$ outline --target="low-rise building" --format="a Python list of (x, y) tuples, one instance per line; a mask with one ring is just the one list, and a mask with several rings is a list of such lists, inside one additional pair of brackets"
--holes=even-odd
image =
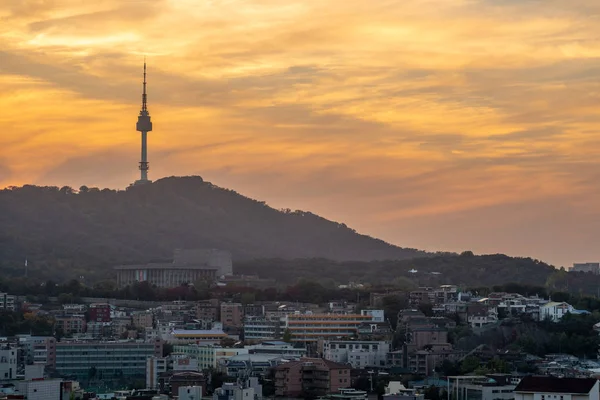
[(482, 400), (514, 400), (514, 395), (515, 385), (511, 383), (511, 375), (503, 374), (491, 374), (484, 376), (460, 376), (448, 377), (451, 385), (451, 391), (457, 400), (469, 400), (473, 399)]
[(153, 327), (154, 320), (152, 312), (146, 311), (140, 311), (138, 312), (134, 312), (131, 314), (133, 326), (137, 329), (142, 329), (149, 328)]
[(173, 350), (174, 354), (178, 354), (185, 355), (197, 360), (199, 369), (201, 370), (206, 369), (216, 369), (220, 361), (225, 360), (237, 355), (249, 353), (248, 349), (242, 348), (226, 348), (218, 346), (206, 345), (189, 344), (187, 345), (174, 345)]
[(575, 309), (569, 304), (565, 302), (549, 302), (540, 307), (540, 312), (539, 317), (541, 321), (548, 319), (554, 322), (558, 322), (562, 317), (568, 313), (573, 313)]
[(283, 320), (285, 328), (290, 330), (293, 342), (315, 342), (321, 339), (330, 339), (358, 336), (358, 327), (364, 322), (372, 321), (371, 315), (349, 314), (290, 314), (285, 316)]
[(17, 348), (9, 346), (2, 346), (0, 349), (0, 380), (9, 380), (16, 379), (17, 371)]
[(561, 378), (546, 376), (528, 376), (523, 378), (514, 390), (514, 400), (599, 400), (599, 381), (594, 378)]
[(351, 386), (350, 366), (322, 359), (312, 358), (306, 358), (299, 361), (284, 363), (275, 368), (275, 392), (277, 396), (292, 397), (305, 396), (303, 397), (322, 396), (337, 392), (342, 388), (347, 388)]

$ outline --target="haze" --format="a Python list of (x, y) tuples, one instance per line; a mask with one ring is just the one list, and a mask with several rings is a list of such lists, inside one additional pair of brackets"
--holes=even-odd
[(149, 134), (150, 180), (172, 175), (196, 175), (277, 207), (309, 210), (400, 246), (415, 248), (531, 256), (559, 265), (600, 260), (597, 238), (600, 234), (598, 136), (599, 109), (600, 3), (596, 0), (403, 0), (306, 0), (300, 1), (262, 0), (50, 1), (2, 0), (0, 12), (0, 186), (35, 184), (124, 188), (138, 177), (139, 137), (135, 124), (141, 101), (141, 75), (144, 54), (148, 61), (148, 99), (155, 130)]

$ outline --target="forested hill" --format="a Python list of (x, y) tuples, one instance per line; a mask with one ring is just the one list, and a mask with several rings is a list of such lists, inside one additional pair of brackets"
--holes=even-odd
[[(388, 284), (407, 289), (412, 289), (418, 286), (428, 286), (432, 287), (444, 284), (456, 284), (465, 287), (489, 287), (511, 283), (515, 283), (534, 286), (547, 286), (552, 289), (568, 291), (569, 284), (587, 292), (593, 289), (595, 294), (596, 287), (584, 287), (580, 281), (587, 277), (556, 270), (552, 266), (535, 259), (512, 257), (500, 254), (475, 256), (470, 251), (459, 255), (437, 255), (412, 259), (373, 261), (368, 262), (356, 261), (335, 261), (323, 259), (301, 260), (254, 260), (241, 262), (236, 265), (236, 272), (240, 274), (257, 274), (261, 276), (269, 276), (281, 283), (293, 283), (300, 279), (315, 279), (322, 283), (336, 284), (352, 282), (365, 282), (382, 285)], [(598, 284), (598, 280), (589, 282), (593, 285)]]
[(121, 191), (83, 187), (79, 189), (31, 186), (13, 187), (0, 191), (0, 266), (2, 274), (23, 275), (24, 259), (28, 258), (30, 274), (40, 277), (69, 278), (75, 275), (108, 275), (107, 267), (115, 264), (154, 261), (169, 259), (174, 248), (218, 248), (232, 251), (235, 260), (278, 257), (286, 259), (318, 257), (341, 261), (346, 260), (366, 261), (390, 259), (404, 259), (428, 255), (421, 251), (397, 247), (377, 239), (357, 233), (343, 224), (332, 222), (309, 212), (276, 210), (261, 202), (243, 196), (231, 190), (220, 188), (197, 177), (169, 177), (150, 184)]

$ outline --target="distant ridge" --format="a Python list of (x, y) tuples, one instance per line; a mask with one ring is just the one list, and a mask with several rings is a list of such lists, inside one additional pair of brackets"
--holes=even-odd
[(67, 187), (43, 187), (28, 185), (3, 189), (0, 194), (0, 272), (10, 275), (22, 275), (24, 258), (28, 257), (30, 275), (63, 278), (81, 275), (110, 276), (106, 267), (115, 264), (152, 261), (168, 259), (175, 248), (217, 248), (232, 251), (235, 260), (246, 260), (258, 258), (324, 258), (340, 261), (398, 260), (427, 256), (425, 252), (414, 249), (401, 248), (371, 237), (357, 233), (344, 224), (333, 222), (312, 213), (303, 211), (276, 210), (262, 202), (245, 197), (233, 191), (218, 187), (197, 176), (163, 178), (151, 184), (133, 187), (123, 191), (82, 187), (78, 190)]

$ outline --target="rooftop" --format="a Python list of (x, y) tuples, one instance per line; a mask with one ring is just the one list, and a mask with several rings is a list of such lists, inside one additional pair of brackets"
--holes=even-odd
[(514, 391), (517, 392), (543, 392), (558, 393), (581, 394), (588, 394), (594, 387), (597, 384), (598, 380), (594, 378), (560, 378), (544, 376), (528, 376), (523, 378)]

